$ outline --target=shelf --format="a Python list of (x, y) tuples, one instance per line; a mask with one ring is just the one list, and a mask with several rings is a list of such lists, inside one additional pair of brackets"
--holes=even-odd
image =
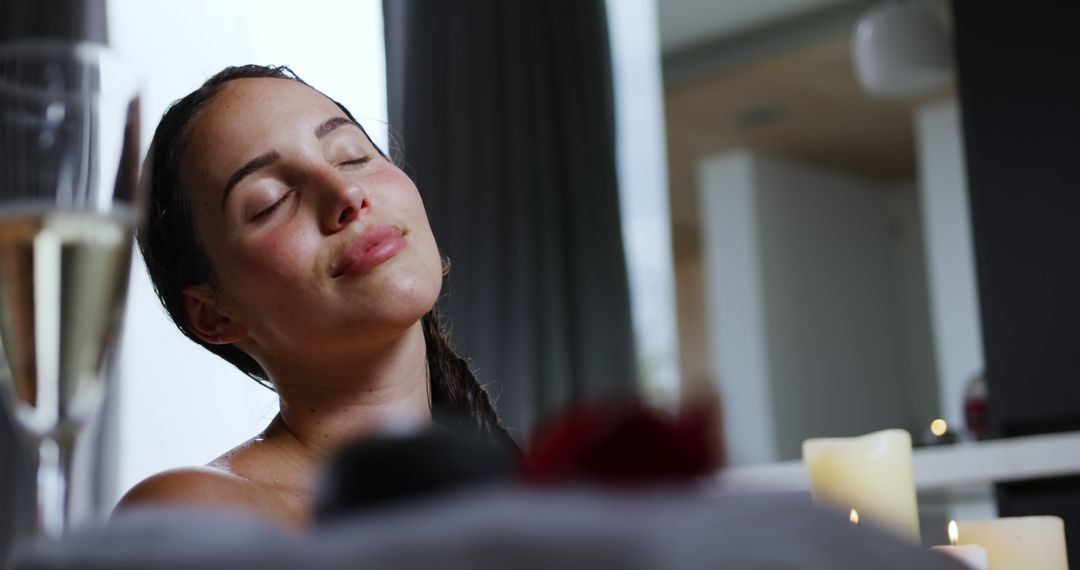
[[(946, 489), (973, 485), (1056, 477), (1080, 474), (1080, 432), (1069, 432), (918, 448), (913, 451), (914, 484), (919, 491)], [(769, 464), (730, 467), (718, 474), (717, 483), (723, 493), (764, 492), (809, 492), (808, 475), (801, 461), (786, 461)]]

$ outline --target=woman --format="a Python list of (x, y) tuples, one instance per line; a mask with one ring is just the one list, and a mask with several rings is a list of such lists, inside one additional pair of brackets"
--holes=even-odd
[(150, 193), (148, 224), (138, 241), (160, 299), (181, 332), (278, 392), (281, 410), (264, 432), (202, 467), (171, 470), (142, 481), (123, 498), (119, 508), (148, 503), (228, 505), (260, 513), (287, 526), (301, 527), (309, 520), (314, 480), (326, 460), (348, 442), (401, 417), (463, 425), (510, 443), (483, 388), (448, 344), (434, 306), (442, 287), (443, 264), (415, 184), (378, 149), (348, 111), (283, 68), (248, 66), (226, 69), (168, 109), (157, 129), (142, 178)]

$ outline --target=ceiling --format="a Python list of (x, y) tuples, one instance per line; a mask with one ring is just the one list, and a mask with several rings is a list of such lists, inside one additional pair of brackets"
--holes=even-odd
[(658, 0), (658, 16), (662, 51), (666, 54), (747, 30), (763, 26), (778, 20), (791, 18), (820, 9), (844, 3), (848, 0)]

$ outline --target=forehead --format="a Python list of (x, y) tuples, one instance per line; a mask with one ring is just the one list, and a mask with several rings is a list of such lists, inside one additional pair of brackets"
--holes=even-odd
[(201, 130), (228, 130), (231, 126), (249, 130), (253, 125), (244, 121), (251, 120), (285, 119), (289, 117), (301, 118), (312, 113), (321, 115), (341, 113), (340, 109), (328, 98), (314, 89), (297, 81), (278, 78), (250, 78), (233, 80), (223, 85), (220, 91), (202, 108), (193, 121), (193, 132)]
[(312, 88), (293, 80), (273, 78), (251, 78), (230, 81), (199, 111), (192, 121), (185, 152), (185, 173), (195, 178), (194, 182), (223, 183), (227, 173), (255, 157), (271, 150), (284, 150), (279, 147), (306, 131), (310, 136), (316, 126), (330, 117), (343, 115), (340, 109), (328, 98)]

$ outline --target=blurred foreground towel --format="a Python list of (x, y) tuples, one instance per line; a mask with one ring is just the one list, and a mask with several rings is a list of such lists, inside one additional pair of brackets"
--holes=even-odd
[(227, 568), (250, 569), (304, 568), (575, 569), (675, 569), (912, 570), (961, 570), (960, 566), (936, 554), (903, 543), (865, 527), (852, 527), (843, 516), (811, 508), (805, 496), (765, 496), (711, 497), (688, 491), (615, 492), (580, 489), (537, 490), (505, 487), (472, 490), (342, 519), (304, 536), (287, 536), (251, 518), (185, 510), (143, 510), (120, 514), (110, 526), (74, 533), (61, 544), (24, 552), (15, 569), (128, 569)]

